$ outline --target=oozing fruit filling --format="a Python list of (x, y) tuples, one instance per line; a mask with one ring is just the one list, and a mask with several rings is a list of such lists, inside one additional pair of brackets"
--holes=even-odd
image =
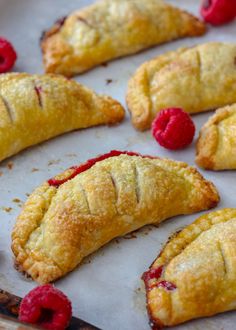
[(82, 164), (78, 166), (71, 167), (70, 169), (73, 170), (71, 174), (67, 177), (63, 179), (57, 179), (53, 178), (49, 180), (48, 181), (49, 185), (53, 186), (58, 187), (69, 180), (73, 179), (74, 177), (83, 172), (89, 169), (98, 162), (105, 160), (105, 159), (121, 155), (121, 154), (125, 154), (131, 156), (140, 156), (144, 158), (149, 158), (153, 159), (156, 157), (148, 156), (143, 156), (138, 153), (133, 152), (125, 151), (112, 150), (112, 151), (103, 155), (93, 158)]
[(163, 280), (159, 282), (156, 281), (162, 276), (164, 268), (163, 264), (162, 266), (161, 266), (157, 268), (148, 270), (148, 271), (143, 274), (142, 278), (145, 284), (146, 290), (148, 291), (155, 287), (162, 287), (169, 291), (176, 289), (176, 285), (168, 281)]
[(142, 275), (142, 278), (144, 282), (146, 287), (150, 287), (149, 286), (150, 281), (154, 279), (156, 280), (160, 278), (162, 274), (163, 270), (163, 266), (161, 266), (155, 269), (151, 269), (146, 272)]
[(175, 290), (177, 288), (176, 285), (168, 281), (163, 280), (163, 281), (158, 282), (156, 286), (158, 287), (162, 287), (169, 291)]

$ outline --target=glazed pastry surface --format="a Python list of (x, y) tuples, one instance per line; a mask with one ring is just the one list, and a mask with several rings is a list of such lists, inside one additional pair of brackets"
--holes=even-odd
[(96, 94), (91, 90), (81, 85), (76, 82), (57, 75), (31, 75), (23, 73), (0, 74), (0, 161), (28, 147), (46, 140), (63, 133), (82, 128), (103, 124), (112, 124), (121, 121), (124, 116), (124, 110), (118, 102), (106, 96), (100, 96)]
[[(159, 223), (168, 218), (181, 214), (189, 214), (213, 207), (218, 203), (219, 197), (216, 189), (213, 184), (207, 181), (193, 168), (183, 163), (165, 159), (154, 159), (138, 156), (121, 155), (98, 162), (89, 169), (71, 179), (57, 187), (51, 185), (47, 182), (43, 184), (33, 192), (26, 202), (21, 213), (18, 218), (12, 234), (12, 247), (18, 266), (35, 280), (41, 283), (51, 282), (71, 271), (87, 256), (114, 238), (135, 230), (147, 224)], [(61, 180), (69, 177), (73, 168), (56, 178)]]
[[(227, 311), (236, 309), (236, 292), (235, 288), (236, 276), (236, 209), (223, 209), (218, 211), (203, 215), (192, 224), (188, 226), (166, 244), (160, 255), (152, 265), (152, 270), (162, 267), (162, 271), (159, 278), (153, 278), (146, 283), (147, 297), (147, 306), (151, 320), (157, 327), (176, 325), (195, 318), (206, 317)], [(165, 287), (157, 283), (164, 283), (162, 282), (167, 283)]]
[(180, 107), (189, 113), (195, 113), (210, 110), (234, 103), (236, 102), (236, 44), (218, 43), (214, 42), (196, 46), (197, 47), (177, 49), (177, 51), (169, 52), (143, 64), (136, 72), (129, 82), (127, 97), (127, 104), (132, 117), (132, 122), (135, 127), (140, 130), (144, 130), (149, 128), (153, 119), (160, 110), (171, 107)]
[(214, 115), (209, 118), (209, 119), (201, 129), (197, 143), (196, 150), (196, 163), (200, 166), (206, 169), (215, 170), (225, 170), (236, 169), (236, 104), (216, 110)]
[(59, 73), (67, 76), (71, 76), (88, 70), (96, 66), (112, 59), (134, 53), (149, 47), (182, 37), (189, 36), (196, 36), (204, 34), (206, 29), (205, 25), (195, 17), (177, 8), (172, 7), (161, 0), (101, 0), (92, 5), (77, 11), (59, 21), (43, 35), (41, 43), (44, 64), (46, 72)]

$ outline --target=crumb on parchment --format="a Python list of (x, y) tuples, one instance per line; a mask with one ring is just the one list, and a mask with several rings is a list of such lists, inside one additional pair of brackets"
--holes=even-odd
[(111, 79), (106, 79), (106, 85), (108, 85), (112, 83), (114, 81)]
[(37, 168), (32, 168), (31, 170), (32, 174), (34, 172), (38, 172), (40, 170)]
[(69, 157), (77, 157), (77, 154), (73, 153), (69, 153), (71, 154), (67, 154), (64, 156)]
[(61, 160), (59, 159), (55, 159), (57, 160), (52, 160), (48, 162), (48, 166), (59, 164)]
[(10, 161), (10, 162), (7, 163), (7, 167), (10, 171), (13, 167), (14, 165), (14, 163)]
[(14, 209), (11, 207), (1, 207), (2, 210), (8, 213), (9, 213)]
[(20, 199), (16, 198), (15, 197), (12, 201), (16, 203), (20, 203), (22, 201)]

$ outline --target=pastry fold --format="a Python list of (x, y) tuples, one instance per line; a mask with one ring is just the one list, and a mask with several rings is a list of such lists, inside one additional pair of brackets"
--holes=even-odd
[(147, 299), (147, 306), (152, 323), (157, 327), (170, 326), (176, 325), (192, 319), (210, 316), (227, 311), (236, 309), (236, 292), (235, 288), (236, 276), (236, 209), (223, 209), (218, 211), (203, 215), (192, 224), (188, 226), (168, 242), (159, 256), (152, 265), (150, 269), (143, 277), (146, 283)]
[[(168, 218), (181, 214), (188, 214), (213, 207), (218, 203), (219, 197), (216, 189), (213, 184), (207, 181), (193, 168), (186, 164), (166, 159), (152, 159), (145, 156), (139, 156), (123, 154), (98, 161), (88, 169), (78, 175), (73, 175), (74, 168), (69, 169), (54, 180), (50, 180), (43, 184), (32, 193), (26, 202), (21, 213), (18, 218), (12, 234), (12, 247), (18, 267), (40, 283), (46, 283), (56, 280), (72, 270), (86, 257), (114, 238), (128, 233), (148, 224), (159, 223)], [(88, 165), (83, 165), (78, 168), (84, 168)]]
[(209, 119), (202, 128), (200, 132), (196, 147), (196, 163), (200, 166), (206, 169), (215, 170), (225, 170), (236, 169), (236, 104), (216, 110), (214, 115), (209, 118)]
[(96, 66), (112, 59), (135, 53), (149, 47), (175, 39), (187, 36), (196, 36), (204, 34), (206, 29), (205, 24), (193, 16), (160, 0), (101, 0), (94, 4), (74, 12), (67, 17), (58, 21), (47, 31), (44, 34), (41, 41), (45, 71), (70, 76), (86, 71)]
[(140, 130), (144, 130), (149, 128), (153, 119), (160, 110), (171, 107), (180, 107), (189, 113), (195, 113), (215, 109), (227, 105), (232, 104), (236, 102), (236, 44), (213, 42), (190, 48), (183, 48), (176, 51), (169, 52), (145, 63), (139, 68), (129, 82), (127, 96), (127, 104), (132, 117), (132, 122), (135, 127)]
[(111, 124), (116, 123), (122, 120), (125, 113), (123, 108), (118, 102), (107, 96), (99, 96), (89, 89), (76, 82), (57, 75), (31, 75), (23, 73), (0, 74), (0, 161), (28, 147), (49, 139), (63, 133), (82, 128), (103, 124)]

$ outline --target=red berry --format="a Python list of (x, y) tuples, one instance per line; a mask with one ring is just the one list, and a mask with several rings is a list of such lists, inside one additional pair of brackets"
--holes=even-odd
[(152, 123), (152, 133), (154, 137), (160, 145), (168, 149), (174, 150), (184, 148), (192, 142), (195, 132), (195, 127), (193, 122), (190, 116), (180, 108), (168, 108), (170, 109), (165, 109), (159, 112), (159, 113)]
[(213, 25), (219, 25), (232, 21), (236, 16), (236, 1), (234, 0), (202, 0), (201, 10), (201, 14), (205, 21)]
[(14, 65), (17, 58), (17, 55), (13, 47), (10, 42), (5, 39), (1, 37), (0, 38), (0, 73), (4, 73), (9, 71), (10, 70), (11, 70)]
[(48, 285), (39, 286), (29, 292), (23, 299), (21, 303), (19, 313), (19, 317), (20, 321), (38, 325), (46, 329), (57, 330), (64, 330), (69, 324), (72, 314), (72, 310), (71, 303), (67, 297), (59, 290), (52, 286), (53, 285), (48, 284)]

